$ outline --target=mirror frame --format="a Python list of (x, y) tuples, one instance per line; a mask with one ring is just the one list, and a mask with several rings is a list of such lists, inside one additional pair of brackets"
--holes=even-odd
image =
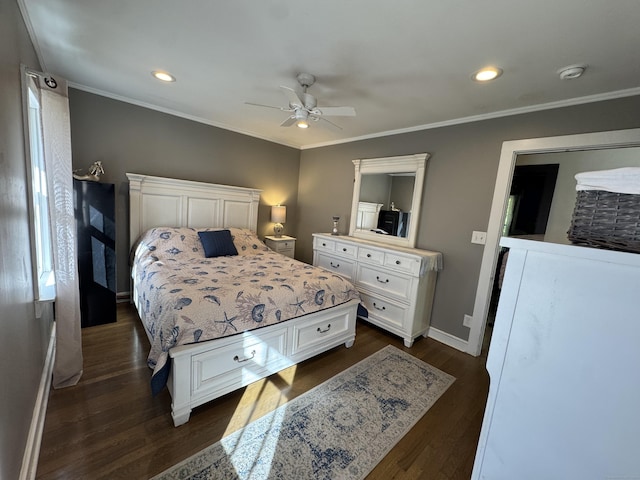
[[(411, 155), (353, 160), (355, 168), (355, 175), (351, 214), (349, 231), (349, 235), (355, 237), (392, 245), (414, 248), (416, 242), (424, 181), (426, 162), (430, 155), (425, 153)], [(389, 235), (382, 235), (367, 231), (356, 229), (357, 214), (360, 197), (361, 178), (363, 174), (391, 174), (394, 173), (414, 173), (415, 175), (410, 222), (407, 237), (397, 237)]]
[(508, 141), (503, 142), (487, 231), (487, 236), (482, 258), (474, 305), (472, 325), (468, 339), (466, 352), (477, 357), (481, 352), (498, 254), (499, 244), (515, 163), (519, 155), (608, 149), (640, 146), (640, 129), (626, 129), (628, 130), (609, 131)]

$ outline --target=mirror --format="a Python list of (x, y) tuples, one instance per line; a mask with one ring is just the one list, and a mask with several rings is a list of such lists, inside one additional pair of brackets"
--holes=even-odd
[(415, 155), (354, 160), (355, 172), (354, 190), (349, 235), (383, 243), (409, 247), (415, 246), (426, 162), (430, 154), (424, 153)]

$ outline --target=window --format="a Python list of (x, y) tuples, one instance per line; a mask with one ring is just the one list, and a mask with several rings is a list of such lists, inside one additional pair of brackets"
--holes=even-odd
[(43, 142), (40, 91), (35, 77), (25, 70), (25, 83), (27, 128), (25, 133), (27, 137), (28, 163), (27, 167), (30, 182), (30, 203), (32, 218), (31, 232), (32, 236), (32, 257), (34, 265), (35, 287), (35, 297), (37, 301), (51, 301), (55, 299), (55, 281), (52, 244), (51, 226), (48, 201), (48, 194)]

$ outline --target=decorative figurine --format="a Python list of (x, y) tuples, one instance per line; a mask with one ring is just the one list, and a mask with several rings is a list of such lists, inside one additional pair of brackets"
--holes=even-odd
[(73, 178), (80, 180), (86, 180), (98, 182), (100, 180), (99, 176), (105, 173), (101, 161), (96, 161), (91, 165), (87, 174), (81, 175), (76, 172), (81, 172), (81, 169), (73, 170)]
[(338, 222), (340, 218), (339, 216), (334, 216), (332, 217), (333, 221), (333, 226), (331, 234), (334, 235), (339, 235), (338, 230)]

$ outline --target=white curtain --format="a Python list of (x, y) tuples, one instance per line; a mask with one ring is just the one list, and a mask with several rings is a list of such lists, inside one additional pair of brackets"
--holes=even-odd
[(56, 354), (53, 372), (53, 387), (57, 388), (75, 385), (79, 380), (82, 374), (83, 363), (81, 337), (81, 325), (77, 263), (77, 245), (71, 153), (70, 118), (66, 82), (58, 77), (53, 83), (50, 77), (39, 76), (41, 99), (42, 129), (47, 182), (48, 186), (55, 276), (56, 280), (55, 318), (56, 324)]

